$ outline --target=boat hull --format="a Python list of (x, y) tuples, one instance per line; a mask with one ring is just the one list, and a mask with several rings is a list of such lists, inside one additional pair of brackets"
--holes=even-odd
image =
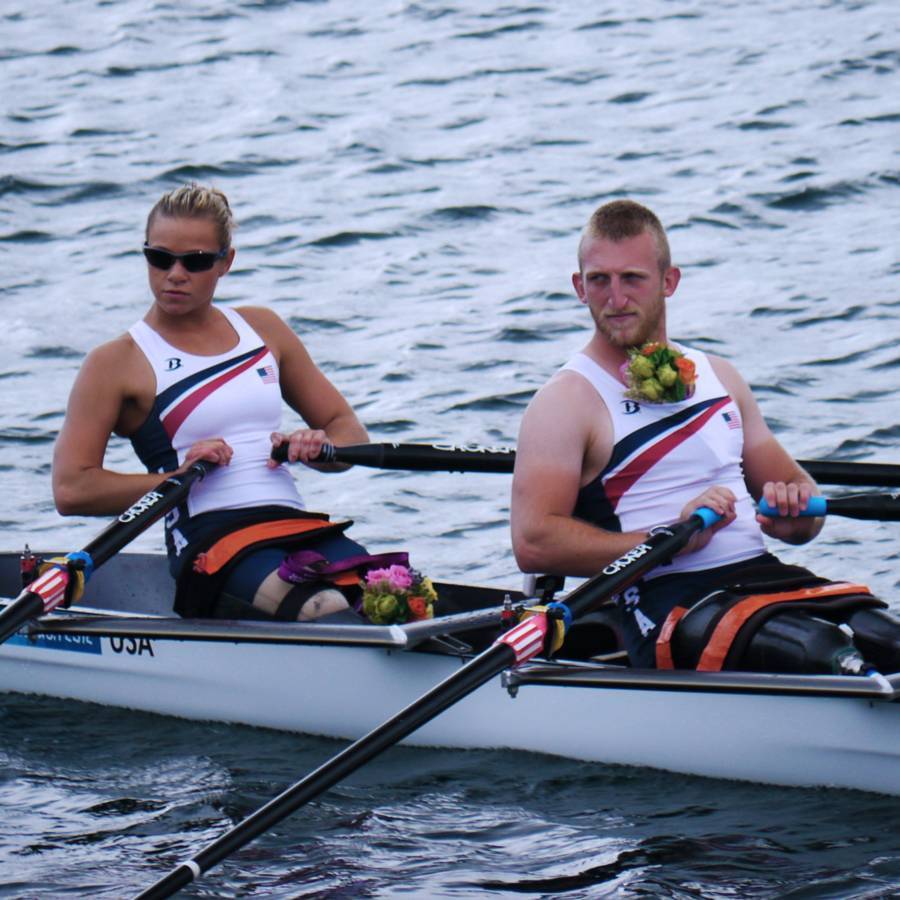
[[(646, 766), (683, 773), (784, 785), (844, 787), (900, 795), (900, 704), (876, 697), (808, 695), (802, 693), (724, 690), (713, 679), (705, 690), (702, 676), (695, 676), (688, 690), (604, 683), (579, 685), (546, 683), (527, 684), (510, 693), (496, 678), (408, 737), (407, 744), (464, 748), (504, 748), (559, 755), (593, 762)], [(353, 740), (371, 730), (460, 668), (465, 660), (457, 656), (365, 646), (301, 645), (80, 635), (45, 635), (31, 641), (21, 633), (0, 649), (0, 690), (67, 698), (199, 720), (230, 722)]]

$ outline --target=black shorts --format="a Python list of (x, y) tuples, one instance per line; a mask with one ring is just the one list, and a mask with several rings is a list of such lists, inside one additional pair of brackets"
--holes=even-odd
[(709, 593), (723, 588), (791, 580), (800, 577), (816, 580), (815, 574), (802, 567), (783, 563), (772, 554), (766, 553), (754, 558), (726, 566), (694, 572), (684, 572), (661, 576), (648, 580), (641, 579), (617, 597), (617, 604), (620, 614), (623, 640), (632, 666), (643, 668), (656, 668), (655, 644), (666, 618), (675, 606), (689, 607)]

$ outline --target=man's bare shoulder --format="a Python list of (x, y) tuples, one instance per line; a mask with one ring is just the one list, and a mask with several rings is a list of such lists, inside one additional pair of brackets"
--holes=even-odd
[(749, 389), (746, 382), (734, 364), (722, 357), (708, 354), (707, 358), (714, 372), (719, 379), (732, 396), (749, 392)]
[(529, 404), (529, 409), (534, 408), (540, 410), (565, 412), (574, 409), (580, 410), (586, 407), (596, 406), (603, 407), (605, 404), (597, 391), (583, 376), (573, 370), (563, 369), (554, 374), (536, 393)]

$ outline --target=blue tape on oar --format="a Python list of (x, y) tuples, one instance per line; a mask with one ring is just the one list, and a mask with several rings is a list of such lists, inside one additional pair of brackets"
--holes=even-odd
[[(815, 496), (810, 498), (806, 508), (798, 514), (801, 516), (807, 517), (824, 516), (827, 514), (827, 498), (820, 496)], [(772, 507), (766, 502), (765, 498), (761, 498), (757, 506), (759, 513), (769, 517), (781, 517), (777, 507)]]
[(94, 565), (94, 561), (90, 554), (83, 550), (69, 553), (66, 557), (67, 561), (74, 563), (80, 563), (81, 565), (77, 567), (83, 571), (85, 582), (89, 579), (93, 573)]
[(573, 616), (571, 611), (565, 603), (558, 601), (552, 601), (545, 606), (548, 613), (552, 610), (556, 610), (561, 611), (565, 629), (567, 632), (573, 622)]

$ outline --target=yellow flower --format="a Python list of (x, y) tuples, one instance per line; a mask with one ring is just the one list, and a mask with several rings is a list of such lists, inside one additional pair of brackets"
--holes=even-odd
[(697, 376), (693, 362), (685, 357), (681, 351), (662, 343), (655, 342), (627, 350), (627, 359), (620, 367), (620, 376), (627, 388), (625, 396), (635, 400), (651, 403), (664, 402), (681, 402), (693, 395)]
[(671, 366), (666, 364), (658, 368), (656, 373), (656, 377), (661, 384), (665, 387), (671, 387), (678, 379), (678, 372)]
[(649, 378), (654, 375), (654, 368), (652, 362), (646, 356), (635, 356), (632, 360), (630, 366), (630, 371), (636, 379), (641, 380)]
[(399, 610), (399, 603), (397, 597), (393, 595), (382, 595), (377, 597), (375, 605), (377, 613), (382, 620), (387, 621), (396, 616)]
[(639, 391), (648, 399), (652, 401), (658, 400), (663, 395), (663, 387), (657, 379), (653, 378), (647, 378), (639, 384)]
[(430, 605), (436, 602), (438, 598), (437, 593), (430, 578), (423, 576), (420, 588), (422, 594)]

